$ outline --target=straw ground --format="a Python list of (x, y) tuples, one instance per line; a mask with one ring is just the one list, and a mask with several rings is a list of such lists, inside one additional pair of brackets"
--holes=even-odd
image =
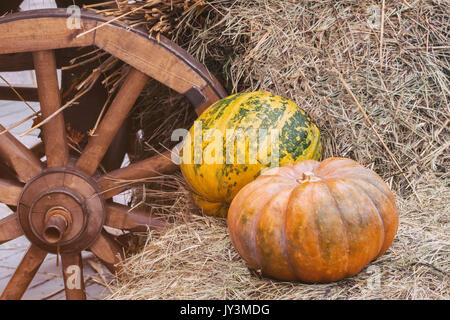
[[(392, 247), (387, 253), (354, 277), (332, 284), (310, 285), (280, 282), (261, 278), (257, 271), (249, 270), (230, 244), (225, 220), (202, 216), (192, 204), (180, 174), (169, 176), (136, 189), (133, 201), (174, 223), (172, 228), (163, 233), (151, 233), (145, 237), (145, 247), (129, 258), (126, 264), (124, 281), (112, 283), (111, 299), (239, 298), (244, 299), (359, 299), (387, 298), (400, 299), (449, 299), (450, 243), (449, 221), (450, 205), (449, 182), (449, 86), (450, 66), (449, 19), (450, 5), (448, 1), (395, 0), (377, 1), (291, 1), (267, 0), (155, 1), (147, 0), (148, 7), (130, 12), (137, 6), (122, 2), (109, 2), (106, 7), (91, 8), (116, 16), (129, 12), (124, 18), (133, 24), (145, 25), (150, 32), (161, 32), (177, 42), (208, 67), (211, 72), (222, 80), (230, 93), (245, 91), (266, 90), (292, 99), (311, 116), (321, 130), (324, 155), (349, 157), (376, 171), (395, 191), (400, 212), (400, 228)], [(143, 129), (141, 152), (137, 157), (144, 157), (171, 146), (170, 133), (175, 127), (188, 127), (193, 118), (192, 112), (179, 96), (169, 91), (151, 99), (150, 91), (136, 108), (135, 123)], [(167, 121), (167, 109), (177, 113)]]
[[(144, 249), (129, 257), (125, 265), (121, 282), (112, 282), (110, 299), (450, 299), (449, 289), (450, 251), (449, 204), (450, 192), (448, 186), (431, 174), (425, 174), (416, 183), (417, 192), (425, 201), (420, 205), (413, 195), (405, 199), (397, 196), (400, 213), (400, 226), (396, 239), (387, 253), (371, 264), (354, 277), (330, 284), (309, 284), (282, 282), (261, 277), (257, 270), (250, 270), (235, 250), (230, 241), (225, 220), (200, 215), (194, 207), (180, 175), (175, 175), (155, 183), (154, 189), (147, 189), (147, 194), (152, 196), (152, 211), (171, 222), (174, 226), (162, 233), (152, 233), (142, 238), (145, 242)], [(161, 191), (160, 185), (165, 185), (165, 191)]]

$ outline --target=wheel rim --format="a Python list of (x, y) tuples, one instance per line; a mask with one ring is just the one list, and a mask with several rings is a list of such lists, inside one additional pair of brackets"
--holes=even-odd
[[(13, 14), (0, 19), (0, 71), (29, 68), (30, 64), (36, 70), (37, 89), (42, 115), (46, 122), (42, 127), (43, 133), (42, 138), (47, 160), (45, 166), (36, 155), (8, 132), (0, 134), (0, 156), (7, 168), (15, 173), (17, 180), (9, 175), (0, 177), (0, 202), (17, 207), (16, 212), (0, 220), (0, 245), (23, 235), (32, 243), (3, 292), (0, 299), (20, 299), (23, 295), (48, 253), (60, 253), (67, 299), (85, 299), (81, 251), (88, 249), (95, 255), (113, 272), (119, 272), (123, 256), (121, 250), (102, 227), (106, 226), (126, 230), (133, 230), (165, 226), (162, 222), (151, 216), (144, 217), (130, 213), (128, 207), (108, 200), (133, 186), (128, 181), (149, 178), (174, 171), (177, 167), (171, 160), (169, 151), (104, 174), (98, 174), (97, 170), (108, 148), (150, 77), (185, 95), (195, 105), (197, 114), (201, 113), (214, 102), (225, 96), (225, 91), (209, 73), (183, 50), (163, 37), (158, 40), (142, 32), (115, 21), (107, 24), (81, 37), (76, 36), (109, 21), (103, 17), (87, 11), (82, 11), (80, 30), (71, 30), (64, 27), (68, 16), (64, 9), (46, 9)], [(55, 49), (94, 45), (131, 65), (130, 70), (100, 123), (94, 136), (90, 137), (86, 146), (75, 163), (70, 161), (63, 114), (56, 112), (62, 107), (56, 70), (58, 66)], [(12, 67), (2, 59), (7, 54), (15, 63)], [(0, 131), (6, 130), (0, 124)]]

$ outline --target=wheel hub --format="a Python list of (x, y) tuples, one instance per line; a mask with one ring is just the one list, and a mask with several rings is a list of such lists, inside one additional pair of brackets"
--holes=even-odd
[(20, 224), (27, 238), (34, 244), (45, 251), (53, 253), (70, 253), (79, 252), (88, 248), (98, 237), (105, 222), (105, 208), (104, 199), (99, 188), (94, 180), (82, 172), (72, 168), (50, 168), (33, 178), (25, 185), (18, 204), (18, 215)]
[(43, 236), (46, 241), (51, 244), (59, 243), (65, 235), (69, 233), (71, 229), (72, 225), (72, 216), (70, 213), (70, 211), (63, 207), (57, 207), (49, 208), (45, 216), (45, 225), (44, 229)]

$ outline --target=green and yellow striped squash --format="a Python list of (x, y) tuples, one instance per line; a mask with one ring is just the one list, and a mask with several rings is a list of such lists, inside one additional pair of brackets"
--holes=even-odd
[[(290, 100), (264, 91), (258, 91), (232, 95), (215, 103), (203, 113), (189, 131), (189, 139), (185, 140), (185, 145), (181, 153), (183, 157), (180, 167), (184, 177), (191, 191), (195, 201), (205, 214), (226, 217), (229, 205), (239, 190), (259, 176), (262, 171), (271, 167), (309, 159), (320, 160), (322, 153), (319, 130), (303, 110)], [(242, 142), (233, 141), (234, 149), (228, 148), (228, 159), (235, 160), (227, 163), (227, 138), (226, 131), (231, 129), (257, 132), (261, 129), (266, 129), (268, 133), (266, 140), (262, 139), (256, 141), (265, 141), (267, 146), (266, 159), (257, 153), (257, 161), (250, 162), (249, 153), (249, 146), (255, 147), (255, 140), (245, 137), (245, 150)], [(215, 144), (216, 148), (222, 147), (223, 158), (215, 151), (211, 151), (212, 157), (223, 161), (205, 163), (202, 157), (209, 148), (215, 150), (211, 145), (217, 139), (204, 135), (210, 128), (222, 132), (225, 137), (222, 146)], [(279, 134), (278, 147), (279, 163), (270, 163), (269, 159), (272, 155), (270, 129), (278, 129)], [(194, 146), (194, 142), (201, 136), (203, 141)], [(202, 158), (201, 163), (193, 161), (195, 156)], [(191, 145), (191, 152), (186, 152), (186, 145)], [(240, 155), (241, 162), (237, 163)], [(245, 162), (241, 161), (245, 155)], [(201, 123), (201, 132), (198, 128)], [(264, 144), (258, 143), (259, 147)]]

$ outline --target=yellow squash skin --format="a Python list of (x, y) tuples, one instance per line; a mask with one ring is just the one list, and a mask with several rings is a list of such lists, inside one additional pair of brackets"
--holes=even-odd
[[(192, 151), (188, 154), (184, 149), (182, 153), (184, 158), (180, 166), (184, 177), (193, 194), (193, 198), (205, 214), (222, 217), (226, 217), (229, 205), (240, 189), (258, 177), (262, 171), (271, 167), (271, 163), (266, 159), (271, 159), (270, 136), (270, 129), (279, 129), (279, 163), (274, 165), (282, 166), (288, 163), (297, 162), (309, 159), (320, 160), (322, 153), (319, 130), (306, 114), (294, 102), (267, 92), (258, 91), (232, 95), (215, 103), (197, 119), (197, 125), (201, 121), (202, 130), (195, 129), (195, 124), (189, 131), (191, 139), (185, 143), (190, 144)], [(259, 153), (257, 163), (249, 163), (249, 145), (254, 147), (255, 143), (245, 139), (245, 151), (242, 144), (234, 143), (234, 155), (228, 150), (230, 158), (234, 157), (233, 164), (227, 164), (226, 159), (226, 129), (256, 130), (265, 129), (269, 132), (267, 158), (261, 159)], [(209, 129), (216, 129), (224, 134), (222, 163), (205, 163), (203, 158), (201, 164), (195, 164), (194, 156), (204, 155), (210, 144), (215, 142), (215, 138), (203, 135)], [(238, 155), (245, 153), (245, 164), (238, 164)], [(203, 140), (200, 148), (194, 146), (194, 140), (198, 141), (202, 134)], [(216, 156), (215, 151), (210, 154)]]

